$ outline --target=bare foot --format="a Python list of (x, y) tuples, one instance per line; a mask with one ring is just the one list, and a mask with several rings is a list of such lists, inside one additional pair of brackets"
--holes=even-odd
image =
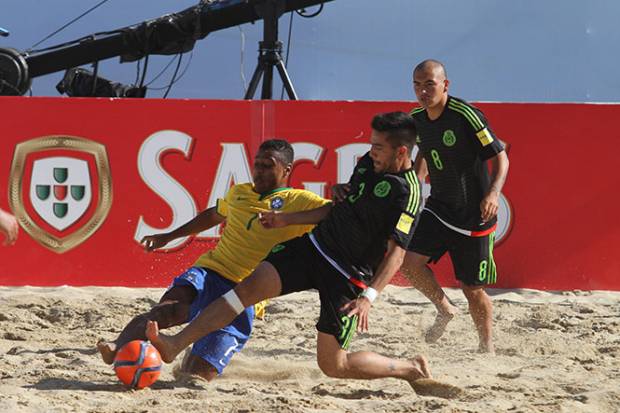
[(423, 355), (418, 355), (414, 357), (414, 358), (410, 360), (414, 367), (412, 373), (408, 379), (410, 382), (418, 379), (425, 378), (431, 378), (432, 376), (429, 368), (427, 359)]
[(167, 336), (163, 334), (159, 333), (158, 322), (149, 320), (147, 321), (145, 333), (148, 340), (156, 347), (160, 354), (162, 360), (166, 363), (170, 363), (173, 361), (180, 351), (176, 351), (171, 341), (171, 337)]
[(486, 343), (480, 342), (479, 345), (478, 352), (491, 355), (495, 355), (495, 351), (494, 346), (492, 342)]
[(96, 345), (99, 352), (105, 364), (112, 364), (116, 355), (116, 346), (114, 343), (108, 342), (105, 339), (101, 338)]
[(409, 383), (417, 394), (423, 396), (433, 396), (447, 399), (451, 399), (456, 397), (463, 393), (462, 389), (456, 386), (429, 378), (420, 378), (420, 379), (409, 381)]
[(449, 312), (438, 312), (433, 325), (426, 331), (425, 338), (426, 343), (431, 344), (437, 342), (444, 333), (449, 322), (455, 317), (459, 310), (455, 307), (453, 305)]

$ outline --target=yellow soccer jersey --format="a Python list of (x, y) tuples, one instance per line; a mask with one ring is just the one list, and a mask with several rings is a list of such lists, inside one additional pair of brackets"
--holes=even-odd
[(322, 206), (330, 202), (309, 191), (289, 188), (280, 188), (263, 195), (254, 192), (251, 182), (233, 186), (228, 192), (224, 199), (217, 199), (217, 212), (226, 218), (226, 224), (221, 237), (216, 247), (200, 256), (194, 265), (209, 268), (216, 271), (222, 276), (237, 283), (246, 278), (268, 253), (274, 245), (301, 235), (312, 229), (313, 225), (294, 225), (281, 228), (269, 229), (264, 228), (258, 220), (258, 213), (274, 210), (285, 212), (293, 212), (314, 209)]

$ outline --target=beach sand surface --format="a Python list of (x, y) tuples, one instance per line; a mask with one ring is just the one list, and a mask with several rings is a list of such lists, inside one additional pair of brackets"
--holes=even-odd
[(133, 316), (150, 308), (161, 296), (163, 289), (143, 289), (63, 286), (51, 288), (29, 287), (0, 287), (0, 412), (159, 412), (174, 413), (205, 412), (373, 412), (620, 412), (620, 292), (546, 292), (527, 290), (489, 290), (495, 305), (495, 340), (498, 354), (492, 356), (476, 353), (478, 340), (462, 293), (458, 290), (446, 290), (461, 311), (437, 344), (424, 343), (423, 332), (432, 323), (435, 313), (433, 306), (413, 288), (389, 286), (376, 301), (370, 314), (370, 331), (354, 338), (350, 350), (369, 350), (397, 358), (411, 358), (419, 353), (427, 355), (434, 378), (463, 388), (463, 393), (453, 400), (417, 395), (406, 382), (393, 379), (367, 381), (334, 379), (324, 376), (315, 362), (316, 338), (315, 325), (319, 310), (318, 294), (311, 291), (274, 299), (268, 308), (266, 320), (257, 320), (253, 336), (241, 354), (237, 354), (223, 375), (210, 383), (194, 378), (175, 377), (174, 371), (179, 362), (164, 365), (160, 379), (150, 388), (136, 391), (125, 388), (117, 379), (112, 368), (101, 361), (94, 347), (99, 338), (113, 339)]

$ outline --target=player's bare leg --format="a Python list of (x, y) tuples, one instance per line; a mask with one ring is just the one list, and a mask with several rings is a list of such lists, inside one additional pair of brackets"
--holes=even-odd
[(401, 268), (401, 272), (408, 278), (414, 288), (415, 288), (428, 298), (435, 306), (437, 310), (437, 314), (433, 324), (425, 333), (425, 341), (428, 343), (434, 343), (443, 335), (449, 322), (453, 319), (458, 312), (458, 308), (451, 303), (443, 290), (437, 281), (432, 271), (427, 265), (429, 257), (408, 251), (405, 257), (404, 262)]
[(364, 351), (349, 353), (342, 349), (334, 336), (319, 331), (317, 341), (317, 360), (320, 368), (328, 377), (358, 379), (397, 378), (407, 381), (418, 394), (448, 398), (452, 398), (461, 393), (461, 389), (451, 385), (433, 380), (426, 358), (420, 354), (409, 360), (392, 359), (372, 352)]
[[(159, 327), (157, 321), (148, 321), (146, 325), (146, 336), (159, 351), (164, 362), (171, 363), (184, 348), (206, 335), (230, 324), (238, 314), (225, 299), (220, 297), (204, 309), (195, 319), (176, 335), (170, 336), (159, 333)], [(279, 275), (273, 264), (263, 261), (252, 274), (236, 286), (234, 290), (243, 306), (247, 307), (268, 298), (274, 297), (280, 294), (281, 284)]]
[(186, 322), (188, 317), (190, 306), (196, 294), (195, 288), (188, 286), (175, 286), (166, 292), (162, 297), (157, 305), (152, 308), (149, 312), (141, 314), (133, 318), (125, 327), (116, 340), (112, 341), (107, 341), (101, 338), (97, 343), (97, 348), (103, 360), (107, 364), (112, 364), (116, 355), (117, 350), (121, 348), (126, 343), (133, 340), (146, 340), (145, 330), (148, 320), (155, 320), (162, 329), (182, 324)]
[(334, 336), (319, 331), (317, 341), (317, 360), (320, 368), (328, 377), (360, 379), (371, 379), (391, 377), (411, 381), (422, 378), (431, 378), (427, 360), (422, 356), (417, 356), (411, 360), (402, 360), (392, 359), (372, 352), (364, 351), (349, 353), (342, 349)]
[(470, 313), (478, 332), (479, 340), (479, 351), (485, 353), (490, 353), (494, 354), (494, 347), (492, 337), (492, 315), (493, 309), (492, 302), (482, 286), (469, 286), (463, 285), (463, 291), (468, 301)]

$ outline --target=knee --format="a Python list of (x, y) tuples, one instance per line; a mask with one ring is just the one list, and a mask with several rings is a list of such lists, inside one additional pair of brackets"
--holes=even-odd
[(485, 294), (484, 289), (482, 286), (472, 286), (462, 285), (462, 290), (465, 296), (468, 300), (478, 298), (484, 294)]
[(424, 269), (428, 268), (425, 264), (419, 265), (408, 265), (406, 264), (401, 267), (400, 271), (411, 284), (415, 288), (422, 287), (428, 283), (428, 273)]
[(422, 274), (427, 267), (428, 261), (428, 257), (423, 256), (410, 252), (405, 255), (405, 258), (401, 267), (401, 272), (407, 275), (414, 276), (418, 276)]
[(491, 303), (486, 292), (484, 288), (480, 286), (470, 287), (463, 286), (463, 292), (468, 302), (468, 303), (478, 305), (478, 306), (483, 305), (490, 305)]
[(347, 369), (346, 358), (343, 360), (323, 360), (319, 359), (318, 362), (319, 367), (324, 374), (329, 377), (334, 378), (346, 378), (346, 373)]

